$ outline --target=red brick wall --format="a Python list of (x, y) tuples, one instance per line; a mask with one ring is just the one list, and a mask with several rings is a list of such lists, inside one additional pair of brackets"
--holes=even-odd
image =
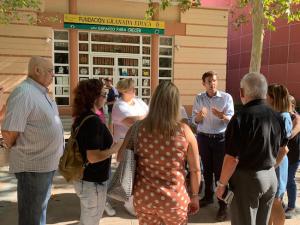
[[(297, 22), (289, 24), (283, 20), (279, 20), (276, 24), (276, 31), (272, 32), (267, 30), (265, 33), (263, 48), (261, 72), (267, 77), (269, 83), (280, 83), (286, 85), (292, 95), (300, 102), (300, 22)], [(239, 96), (239, 84), (242, 76), (246, 74), (249, 70), (251, 46), (252, 42), (252, 27), (251, 22), (243, 25), (238, 29), (235, 28), (230, 21), (229, 21), (227, 63), (226, 89), (233, 97), (235, 101), (240, 101)], [(202, 6), (213, 7), (231, 7), (237, 0), (201, 0)]]
[[(267, 77), (269, 83), (280, 83), (286, 85), (291, 94), (295, 96), (297, 100), (300, 100), (300, 22), (289, 24), (282, 20), (276, 23), (276, 31), (272, 32), (267, 30), (265, 33), (263, 48), (261, 72)], [(235, 100), (239, 100), (239, 81), (244, 74), (248, 72), (250, 60), (250, 56), (252, 37), (252, 30), (251, 23), (240, 26), (241, 28), (237, 30), (231, 25), (229, 29), (228, 46), (228, 53), (227, 78), (226, 87), (228, 92), (232, 94)]]

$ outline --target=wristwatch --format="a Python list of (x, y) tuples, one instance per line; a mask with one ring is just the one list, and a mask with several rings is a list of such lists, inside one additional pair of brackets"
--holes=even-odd
[(2, 142), (1, 144), (0, 142), (0, 147), (3, 147), (6, 151), (8, 148), (8, 147), (6, 143)]
[(220, 187), (224, 187), (227, 186), (219, 181), (217, 181), (217, 186)]

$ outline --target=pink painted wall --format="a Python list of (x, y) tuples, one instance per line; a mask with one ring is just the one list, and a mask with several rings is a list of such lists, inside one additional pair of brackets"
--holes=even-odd
[(201, 0), (201, 6), (208, 7), (229, 7), (232, 0)]

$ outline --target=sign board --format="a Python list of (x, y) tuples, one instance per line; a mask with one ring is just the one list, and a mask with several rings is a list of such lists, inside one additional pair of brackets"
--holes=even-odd
[(157, 34), (164, 35), (165, 23), (161, 21), (142, 20), (136, 19), (117, 18), (109, 17), (85, 16), (69, 14), (64, 14), (64, 28), (77, 29), (94, 30), (114, 32), (138, 33), (153, 34)]

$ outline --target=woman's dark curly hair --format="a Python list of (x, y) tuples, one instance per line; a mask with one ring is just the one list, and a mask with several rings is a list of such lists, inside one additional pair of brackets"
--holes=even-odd
[(74, 91), (74, 95), (75, 95), (73, 104), (72, 109), (72, 116), (76, 118), (89, 111), (93, 108), (95, 101), (101, 94), (102, 88), (103, 90), (103, 82), (97, 79), (88, 79), (90, 80), (86, 80), (80, 81), (78, 85)]

